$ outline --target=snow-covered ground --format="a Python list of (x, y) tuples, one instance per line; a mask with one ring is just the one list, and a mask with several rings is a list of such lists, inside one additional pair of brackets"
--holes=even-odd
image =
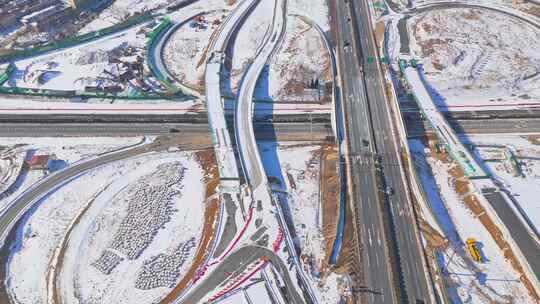
[[(452, 300), (457, 303), (536, 303), (520, 279), (520, 274), (512, 266), (506, 257), (506, 253), (501, 250), (490, 233), (470, 207), (458, 193), (456, 183), (461, 181), (456, 179), (452, 171), (457, 165), (438, 158), (420, 140), (410, 140), (409, 145), (415, 161), (415, 166), (429, 200), (429, 205), (443, 231), (448, 243), (439, 248), (437, 259), (446, 281), (447, 289)], [(472, 237), (476, 240), (484, 260), (478, 264), (472, 260), (464, 244), (465, 240)], [(483, 203), (482, 198), (476, 197)]]
[(6, 84), (8, 86), (15, 86), (27, 88), (34, 88), (68, 90), (84, 90), (86, 86), (106, 86), (119, 85), (116, 79), (120, 74), (120, 65), (112, 62), (125, 61), (133, 61), (138, 56), (143, 56), (142, 51), (145, 46), (146, 38), (141, 25), (116, 34), (70, 48), (60, 50), (15, 62), (16, 70)]
[(20, 173), (26, 154), (20, 147), (12, 147), (14, 146), (3, 147), (0, 144), (0, 198), (8, 194), (3, 192), (8, 190), (15, 182)]
[(55, 137), (24, 138), (10, 137), (2, 137), (0, 140), (0, 146), (4, 146), (23, 145), (24, 150), (34, 150), (35, 154), (55, 154), (58, 159), (64, 160), (69, 164), (84, 158), (90, 157), (100, 153), (106, 152), (139, 143), (144, 139), (141, 137), (80, 137), (73, 138), (65, 137), (61, 138)]
[[(116, 100), (112, 105), (111, 100), (93, 99), (90, 102), (82, 104), (78, 103), (70, 103), (69, 100), (59, 99), (61, 102), (45, 101), (44, 99), (34, 98), (25, 99), (2, 97), (0, 95), (0, 113), (9, 114), (41, 114), (45, 113), (52, 114), (82, 113), (89, 114), (117, 114), (121, 113), (138, 114), (181, 114), (204, 113), (206, 110), (201, 100), (190, 99), (173, 102), (169, 100), (144, 100), (140, 102)], [(256, 109), (257, 114), (263, 115), (274, 114), (294, 114), (319, 113), (330, 113), (332, 109), (331, 105), (323, 104), (278, 103), (280, 104), (258, 103)], [(225, 100), (226, 111), (233, 113), (235, 104), (231, 99)]]
[(328, 1), (322, 0), (288, 0), (288, 7), (289, 11), (296, 14), (303, 15), (307, 16), (319, 25), (324, 31), (330, 31), (328, 8)]
[[(495, 159), (500, 157), (502, 161), (490, 161), (485, 163), (490, 171), (512, 194), (512, 195), (526, 213), (531, 222), (536, 225), (536, 230), (540, 232), (540, 203), (538, 203), (538, 198), (540, 194), (540, 142), (535, 141), (540, 137), (537, 135), (499, 135), (495, 136), (481, 135), (468, 136), (467, 140), (477, 145), (490, 147), (482, 147), (478, 148), (480, 157), (484, 159)], [(518, 160), (521, 172), (516, 171), (516, 169), (509, 160), (508, 155), (508, 151), (512, 152)]]
[(164, 8), (170, 5), (179, 3), (183, 0), (155, 0), (151, 1), (137, 0), (115, 0), (112, 5), (102, 11), (96, 19), (81, 29), (80, 34), (108, 27), (119, 23), (127, 16), (139, 12), (157, 10), (161, 13), (165, 13), (178, 20), (191, 16), (195, 14), (207, 11), (221, 9), (228, 7), (235, 1), (225, 0), (199, 0), (174, 12), (168, 12)]
[[(8, 264), (8, 290), (22, 303), (42, 303), (55, 290), (64, 302), (105, 303), (152, 303), (167, 294), (189, 266), (194, 248), (183, 244), (199, 241), (203, 219), (205, 187), (202, 169), (192, 153), (180, 152), (169, 153), (165, 152), (149, 154), (110, 164), (90, 171), (48, 195), (18, 229), (18, 242)], [(150, 214), (141, 217), (134, 205), (135, 198), (144, 196), (141, 204), (156, 204), (169, 210), (159, 216), (165, 222), (137, 223), (154, 217)], [(128, 249), (144, 236), (136, 236), (129, 228), (129, 221), (137, 227), (149, 227), (157, 225), (145, 246), (140, 247), (137, 255), (126, 255)], [(123, 259), (107, 274), (97, 269), (96, 262), (103, 252), (111, 253)], [(163, 281), (135, 286), (145, 280), (146, 274), (156, 270), (162, 274)], [(155, 190), (162, 189), (171, 192), (165, 197), (160, 195), (161, 191), (152, 194)], [(185, 255), (181, 249), (187, 249), (187, 256), (176, 260), (173, 255)], [(52, 278), (53, 269), (57, 272), (56, 289)], [(63, 241), (67, 241), (65, 252), (59, 255)], [(173, 169), (179, 174), (170, 174)], [(130, 213), (137, 217), (128, 217)]]
[(396, 2), (401, 2), (402, 6), (404, 6), (410, 2), (414, 8), (416, 7), (433, 4), (449, 2), (454, 2), (475, 4), (476, 3), (488, 6), (528, 11), (538, 5), (531, 3), (539, 0), (527, 1), (520, 1), (523, 3), (518, 3), (517, 6), (514, 6), (511, 0), (390, 0)]
[(225, 66), (228, 68), (228, 73), (224, 73), (223, 89), (225, 93), (235, 96), (240, 80), (246, 69), (250, 59), (253, 59), (259, 46), (263, 43), (266, 33), (270, 31), (270, 26), (272, 21), (274, 9), (274, 1), (261, 1), (253, 10), (249, 16), (242, 25), (237, 34), (230, 42), (232, 45), (229, 49), (229, 55), (232, 61)]
[(175, 3), (177, 0), (154, 0), (150, 1), (138, 0), (114, 0), (112, 4), (102, 11), (97, 18), (88, 24), (79, 31), (79, 34), (83, 34), (89, 32), (105, 28), (119, 23), (136, 13), (142, 13), (164, 7), (171, 3)]
[(277, 53), (273, 58), (270, 64), (269, 69), (265, 69), (261, 77), (258, 82), (256, 93), (256, 98), (284, 101), (311, 101), (309, 102), (319, 101), (324, 97), (319, 90), (309, 89), (309, 85), (318, 82), (322, 86), (331, 80), (331, 74), (330, 57), (326, 49), (323, 39), (317, 30), (299, 18), (294, 16), (289, 16), (287, 23), (287, 31), (284, 38), (284, 42)]
[[(101, 153), (118, 149), (136, 144), (142, 141), (142, 137), (88, 138), (81, 137), (79, 138), (5, 138), (0, 138), (0, 146), (9, 147), (20, 145), (17, 149), (23, 154), (29, 156), (33, 155), (54, 154), (59, 162), (56, 163), (68, 165), (85, 158), (91, 157)], [(11, 200), (35, 182), (44, 177), (47, 173), (39, 170), (32, 171), (22, 170), (14, 186), (8, 194), (4, 195), (0, 195), (0, 210), (4, 208)]]
[(467, 8), (457, 8), (426, 12), (411, 18), (408, 23), (412, 54), (422, 62), (426, 80), (430, 85), (440, 106), (464, 106), (477, 105), (496, 106), (527, 103), (540, 104), (540, 53), (536, 50), (540, 49), (540, 30), (516, 18), (495, 11)]
[[(301, 88), (318, 79), (325, 82), (329, 80), (329, 57), (326, 51), (322, 38), (316, 30), (296, 17), (290, 16), (285, 42), (281, 47), (280, 51), (271, 64), (271, 68), (264, 73), (259, 82), (259, 87), (256, 93), (258, 98), (265, 99), (285, 100), (289, 99), (296, 100), (308, 99), (312, 101), (318, 98), (305, 93)], [(213, 21), (221, 18), (224, 13), (219, 6), (214, 8), (205, 17), (209, 23), (206, 28), (192, 27), (188, 24), (178, 29), (169, 39), (164, 52), (165, 63), (173, 74), (186, 85), (203, 90), (203, 77), (208, 44), (217, 27), (211, 25)], [(225, 76), (224, 84), (225, 88), (229, 93), (234, 94), (249, 59), (255, 55), (256, 49), (262, 42), (265, 34), (271, 22), (273, 7), (273, 1), (262, 1), (253, 11), (238, 32), (230, 52), (232, 55), (231, 72)], [(309, 4), (305, 1), (296, 0), (289, 3), (289, 13), (306, 15), (315, 21), (324, 29), (328, 29), (328, 10), (324, 1), (315, 1)]]
[(170, 37), (167, 43), (164, 47), (163, 55), (165, 64), (171, 73), (181, 82), (187, 86), (201, 90), (203, 85), (203, 80), (206, 64), (207, 55), (210, 39), (219, 27), (219, 25), (212, 25), (212, 22), (218, 20), (221, 22), (228, 12), (224, 10), (213, 10), (203, 16), (209, 24), (201, 27), (193, 26), (189, 23), (177, 29)]
[(297, 239), (301, 246), (301, 256), (302, 266), (314, 284), (317, 295), (322, 303), (338, 303), (343, 288), (347, 288), (343, 276), (332, 273), (326, 276), (321, 276), (322, 266), (325, 253), (325, 242), (322, 229), (322, 214), (320, 193), (320, 160), (321, 146), (300, 144), (279, 145), (271, 142), (259, 143), (259, 147), (267, 175), (273, 180), (279, 184), (274, 187), (286, 191), (287, 195), (282, 195), (282, 200), (286, 205), (285, 209), (294, 224), (294, 229)]

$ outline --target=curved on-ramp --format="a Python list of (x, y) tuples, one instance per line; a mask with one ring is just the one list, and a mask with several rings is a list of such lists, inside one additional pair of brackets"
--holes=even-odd
[[(249, 65), (242, 79), (240, 88), (238, 93), (237, 106), (235, 112), (235, 131), (238, 149), (243, 173), (251, 189), (252, 202), (261, 201), (264, 205), (269, 206), (274, 199), (271, 193), (263, 163), (260, 155), (255, 137), (253, 125), (253, 98), (257, 82), (264, 68), (275, 54), (278, 50), (278, 46), (282, 43), (286, 28), (287, 10), (287, 0), (276, 0), (271, 32), (267, 34), (266, 40), (258, 50), (255, 58)], [(278, 213), (278, 221), (285, 234), (285, 238), (287, 245), (301, 282), (305, 289), (305, 292), (310, 299), (312, 303), (318, 303), (317, 298), (307, 277), (301, 266), (297, 253), (280, 205), (278, 201), (276, 204)]]
[(343, 243), (343, 238), (345, 233), (346, 217), (346, 193), (347, 189), (345, 171), (345, 158), (343, 145), (345, 145), (345, 120), (343, 110), (342, 99), (339, 99), (337, 85), (337, 64), (335, 54), (329, 38), (320, 26), (308, 16), (297, 14), (298, 17), (315, 28), (323, 40), (328, 53), (330, 57), (332, 73), (333, 88), (332, 97), (333, 95), (334, 110), (332, 113), (332, 124), (338, 147), (338, 154), (341, 160), (339, 163), (338, 184), (340, 185), (339, 202), (339, 209), (338, 222), (336, 234), (332, 247), (329, 263), (332, 265), (336, 265), (340, 255)]
[(210, 56), (206, 65), (205, 78), (205, 86), (206, 104), (211, 132), (218, 163), (220, 175), (221, 179), (239, 179), (239, 174), (234, 153), (233, 147), (227, 126), (223, 104), (221, 96), (221, 69), (225, 59), (228, 42), (233, 34), (238, 30), (238, 26), (251, 11), (260, 0), (243, 0), (233, 11), (227, 18), (220, 29), (217, 38), (213, 40), (210, 49)]

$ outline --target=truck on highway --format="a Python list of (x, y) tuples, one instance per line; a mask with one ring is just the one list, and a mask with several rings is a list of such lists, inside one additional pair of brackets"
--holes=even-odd
[(477, 247), (477, 243), (475, 239), (473, 238), (468, 238), (466, 241), (467, 248), (471, 256), (475, 262), (477, 262), (481, 263), (482, 261), (482, 256), (481, 256), (479, 248)]

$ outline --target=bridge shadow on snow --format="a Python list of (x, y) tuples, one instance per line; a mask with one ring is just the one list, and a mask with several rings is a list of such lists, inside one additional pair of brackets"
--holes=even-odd
[[(279, 145), (276, 130), (272, 124), (270, 127), (263, 130), (265, 140), (258, 145), (259, 152), (275, 198), (277, 198), (280, 205), (283, 211), (285, 219), (295, 245), (296, 252), (300, 254), (301, 248), (294, 225), (293, 217), (289, 203), (289, 195), (287, 192), (287, 183), (281, 169), (282, 165), (278, 154)], [(256, 96), (267, 96), (270, 101), (268, 89), (268, 72), (269, 68), (267, 64), (257, 82), (256, 89)], [(264, 102), (262, 103), (255, 103), (254, 110), (258, 112), (263, 109), (269, 113), (273, 110), (273, 102)], [(255, 129), (255, 137), (259, 133)]]
[[(442, 200), (435, 184), (433, 187), (437, 191), (436, 195), (429, 195), (430, 198), (437, 197), (436, 201), (431, 200), (430, 205), (443, 229), (445, 234), (452, 243), (452, 247), (462, 258), (467, 263), (467, 267), (474, 272), (469, 274), (449, 273), (446, 268), (446, 263), (442, 253), (437, 253), (439, 263), (445, 276), (453, 275), (474, 276), (479, 284), (485, 285), (487, 280), (498, 280), (496, 279), (488, 279), (487, 274), (481, 271), (474, 263), (466, 250), (466, 246), (461, 238), (458, 234), (452, 219), (449, 215), (447, 208), (442, 205)], [(472, 144), (472, 140), (464, 131), (463, 127), (454, 119), (445, 115), (446, 120), (457, 134), (461, 142), (468, 148), (475, 159), (486, 173), (490, 173), (491, 171)], [(430, 85), (425, 76), (425, 71), (422, 64), (418, 64), (418, 69), (420, 78), (437, 107), (440, 111), (444, 110), (449, 111), (448, 104), (445, 97), (440, 94), (437, 89)], [(462, 303), (457, 293), (457, 288), (448, 286), (447, 289), (451, 297), (453, 302)], [(479, 247), (484, 263), (489, 261), (483, 250), (483, 244), (477, 241), (477, 246)], [(435, 183), (435, 178), (432, 169), (426, 164), (429, 174), (428, 179), (430, 183)], [(449, 232), (447, 223), (451, 223), (452, 227)], [(437, 208), (437, 204), (442, 206), (445, 208)], [(425, 162), (425, 158), (421, 161)]]
[[(224, 64), (226, 71), (221, 72), (221, 83), (222, 95), (226, 95), (230, 94), (232, 96), (237, 96), (233, 91), (231, 74), (232, 70), (232, 58), (234, 58), (234, 46), (237, 40), (239, 31), (235, 31), (230, 37), (227, 47), (226, 52), (226, 56)], [(247, 16), (239, 21), (237, 28), (241, 28), (247, 19), (250, 15), (249, 13)], [(256, 4), (253, 10), (257, 9), (258, 4)], [(241, 72), (245, 73), (245, 70)]]

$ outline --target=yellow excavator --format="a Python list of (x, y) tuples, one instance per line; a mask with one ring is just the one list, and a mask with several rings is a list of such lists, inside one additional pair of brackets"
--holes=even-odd
[(466, 241), (468, 251), (475, 262), (477, 262), (481, 263), (482, 261), (482, 257), (479, 249), (478, 249), (476, 240), (473, 238), (468, 238)]

